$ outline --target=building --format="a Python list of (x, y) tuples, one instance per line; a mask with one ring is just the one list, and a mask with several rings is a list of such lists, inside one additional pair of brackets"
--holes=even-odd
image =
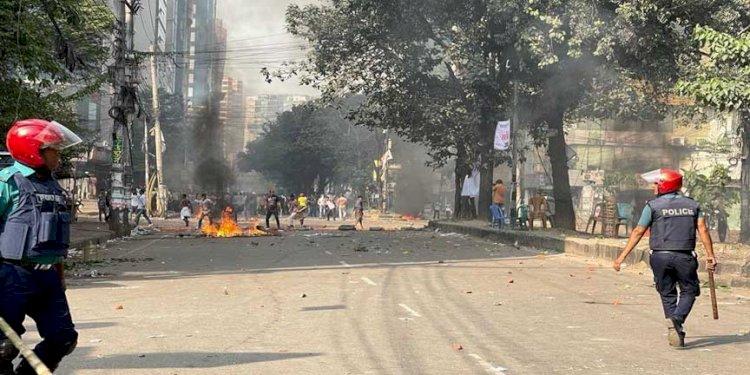
[[(736, 182), (740, 176), (739, 155), (734, 155), (731, 150), (739, 151), (739, 140), (734, 132), (738, 120), (735, 115), (711, 116), (707, 122), (684, 126), (670, 115), (659, 121), (648, 122), (620, 121), (612, 119), (600, 121), (585, 120), (571, 125), (566, 133), (568, 153), (569, 178), (579, 224), (585, 225), (597, 202), (608, 187), (616, 187), (619, 202), (632, 203), (637, 213), (652, 195), (648, 187), (638, 184), (638, 176), (642, 173), (663, 167), (699, 171), (707, 174), (710, 168), (718, 164), (730, 167), (731, 175)], [(535, 191), (540, 190), (551, 194), (553, 189), (551, 168), (545, 146), (536, 146), (529, 139), (519, 142), (527, 147), (521, 178), (522, 200), (528, 199)], [(495, 169), (494, 176), (509, 182), (511, 178), (510, 169), (505, 165)], [(730, 212), (730, 218), (738, 218), (740, 213)], [(716, 145), (723, 142), (727, 146), (717, 150)], [(627, 183), (617, 182), (627, 178)]]
[(245, 100), (245, 119), (244, 142), (246, 144), (253, 141), (262, 133), (264, 125), (275, 120), (279, 113), (291, 110), (294, 106), (303, 104), (311, 99), (309, 96), (299, 95), (259, 95), (257, 96), (248, 96)]
[(225, 76), (222, 81), (221, 89), (222, 95), (219, 112), (219, 118), (222, 131), (222, 146), (224, 158), (229, 161), (230, 165), (236, 165), (237, 154), (244, 150), (245, 108), (243, 89), (242, 82), (227, 76)]

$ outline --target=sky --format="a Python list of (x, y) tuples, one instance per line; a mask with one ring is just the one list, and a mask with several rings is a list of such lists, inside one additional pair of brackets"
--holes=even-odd
[(243, 81), (245, 95), (272, 94), (281, 94), (290, 95), (294, 94), (315, 95), (317, 91), (312, 88), (300, 86), (296, 80), (281, 82), (266, 83), (259, 71), (264, 66), (271, 68), (286, 60), (297, 59), (304, 56), (297, 46), (305, 44), (285, 31), (285, 13), (287, 6), (293, 3), (301, 5), (319, 2), (315, 0), (217, 0), (217, 16), (223, 21), (227, 31), (227, 63), (224, 74)]

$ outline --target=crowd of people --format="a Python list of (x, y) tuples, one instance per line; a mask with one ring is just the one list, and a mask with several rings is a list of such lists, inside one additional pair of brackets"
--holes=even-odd
[[(171, 210), (179, 212), (179, 216), (185, 223), (185, 227), (189, 227), (191, 218), (197, 218), (197, 228), (201, 228), (205, 222), (212, 223), (212, 218), (220, 214), (219, 210), (224, 210), (229, 207), (236, 221), (241, 217), (248, 221), (251, 217), (265, 216), (266, 227), (270, 228), (274, 220), (277, 228), (281, 228), (282, 220), (286, 220), (287, 227), (293, 227), (298, 222), (300, 226), (304, 226), (305, 218), (310, 216), (331, 221), (339, 220), (344, 221), (353, 216), (356, 224), (363, 228), (364, 211), (365, 205), (363, 197), (359, 195), (352, 202), (350, 193), (336, 195), (332, 194), (321, 194), (317, 199), (308, 197), (305, 193), (293, 194), (277, 194), (273, 189), (265, 194), (239, 192), (229, 193), (224, 196), (210, 195), (204, 193), (196, 194), (193, 200), (186, 194), (182, 194), (179, 200), (170, 200), (169, 206)], [(139, 190), (132, 195), (132, 211), (137, 224), (142, 217), (151, 223), (145, 209), (146, 204), (144, 192)]]

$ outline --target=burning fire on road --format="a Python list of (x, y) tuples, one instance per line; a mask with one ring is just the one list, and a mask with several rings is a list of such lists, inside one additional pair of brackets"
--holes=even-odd
[(217, 223), (205, 223), (201, 228), (201, 233), (206, 236), (211, 237), (229, 238), (234, 237), (248, 237), (269, 236), (273, 234), (257, 228), (257, 221), (251, 221), (249, 228), (245, 229), (241, 227), (233, 217), (233, 209), (230, 207), (226, 207), (222, 212), (221, 220)]

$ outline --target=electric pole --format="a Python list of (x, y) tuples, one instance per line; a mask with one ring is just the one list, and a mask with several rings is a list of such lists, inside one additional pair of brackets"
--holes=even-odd
[(156, 41), (152, 47), (150, 60), (151, 70), (152, 98), (152, 115), (154, 122), (155, 152), (156, 166), (157, 194), (157, 215), (164, 217), (166, 214), (166, 191), (163, 178), (162, 137), (160, 122), (160, 110), (158, 92), (158, 84), (156, 60)]
[(151, 215), (151, 187), (150, 182), (149, 143), (148, 141), (149, 137), (149, 132), (148, 119), (144, 118), (143, 122), (144, 128), (143, 151), (144, 149), (144, 168), (145, 166), (144, 174), (145, 188), (146, 205), (145, 209), (148, 214)]
[(117, 14), (118, 25), (114, 45), (114, 65), (110, 67), (110, 74), (112, 79), (113, 93), (112, 102), (109, 115), (113, 119), (112, 142), (112, 149), (111, 153), (112, 161), (108, 186), (110, 190), (112, 213), (109, 218), (109, 226), (115, 233), (122, 234), (129, 232), (128, 218), (129, 214), (128, 205), (129, 192), (126, 185), (128, 177), (125, 172), (127, 161), (130, 157), (129, 146), (128, 128), (129, 118), (134, 111), (132, 98), (128, 95), (132, 87), (131, 77), (126, 73), (130, 64), (128, 46), (129, 26), (126, 10), (131, 5), (125, 0), (121, 0), (118, 5)]
[(518, 116), (518, 81), (516, 80), (513, 84), (513, 111), (511, 125), (512, 154), (511, 185), (512, 189), (511, 194), (511, 199), (512, 205), (510, 211), (511, 227), (515, 227), (518, 223), (518, 209), (522, 195), (522, 189), (521, 185), (522, 173), (520, 158), (518, 137), (520, 133), (520, 128)]

